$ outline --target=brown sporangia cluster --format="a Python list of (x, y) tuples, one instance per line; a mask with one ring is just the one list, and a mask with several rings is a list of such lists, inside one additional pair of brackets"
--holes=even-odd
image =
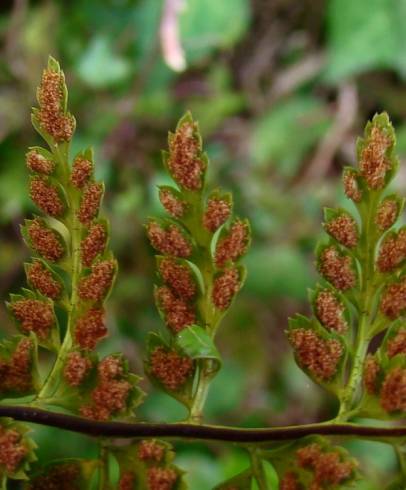
[(171, 224), (165, 228), (155, 221), (151, 221), (147, 226), (147, 234), (152, 246), (159, 252), (164, 255), (182, 258), (187, 258), (191, 256), (193, 250), (191, 242), (183, 230), (182, 231), (178, 225)]
[(26, 164), (28, 169), (32, 172), (48, 175), (52, 174), (55, 168), (55, 164), (53, 160), (44, 156), (36, 150), (30, 150), (26, 156)]
[(194, 366), (193, 362), (189, 357), (180, 355), (175, 351), (166, 350), (164, 347), (156, 347), (151, 354), (150, 363), (150, 368), (153, 375), (158, 380), (169, 390), (176, 391), (184, 385), (194, 371)]
[(135, 475), (132, 471), (127, 471), (121, 475), (120, 478), (118, 485), (118, 489), (121, 490), (133, 490), (136, 479), (135, 480)]
[(186, 300), (192, 300), (197, 292), (197, 288), (195, 280), (189, 267), (180, 263), (176, 259), (169, 257), (165, 257), (159, 261), (158, 268), (160, 274), (163, 280), (177, 296)]
[(397, 412), (402, 414), (406, 413), (406, 368), (398, 366), (389, 370), (386, 374), (383, 380), (380, 391), (380, 403), (382, 407), (386, 412), (391, 413)]
[(357, 245), (359, 237), (358, 228), (354, 218), (347, 214), (342, 214), (329, 221), (324, 225), (327, 232), (336, 240), (342, 245), (349, 248), (353, 248)]
[(0, 426), (0, 467), (4, 467), (9, 474), (16, 472), (19, 467), (23, 462), (29, 451), (24, 442), (22, 435), (16, 429)]
[(348, 324), (344, 317), (345, 308), (343, 304), (331, 290), (327, 289), (323, 289), (318, 292), (315, 301), (315, 313), (321, 324), (329, 331), (335, 331), (341, 334), (347, 331), (348, 327)]
[(334, 246), (328, 246), (320, 253), (318, 266), (320, 272), (326, 280), (330, 282), (336, 289), (343, 291), (355, 287), (357, 283), (357, 278), (351, 257), (343, 254)]
[(324, 450), (317, 442), (296, 450), (296, 462), (299, 467), (311, 472), (313, 477), (308, 490), (323, 490), (327, 488), (342, 484), (344, 482), (348, 481), (353, 477), (356, 466), (354, 461), (344, 458), (338, 451), (333, 449), (329, 450)]
[(33, 387), (32, 370), (31, 372), (34, 346), (32, 340), (28, 338), (23, 338), (17, 344), (14, 351), (9, 358), (0, 358), (0, 394), (15, 393), (21, 394), (28, 393)]
[(55, 262), (61, 259), (66, 251), (57, 233), (46, 225), (43, 220), (37, 218), (31, 221), (27, 227), (27, 232), (31, 247), (40, 255), (45, 259), (51, 262)]
[(159, 198), (161, 203), (168, 214), (174, 218), (181, 218), (185, 213), (187, 209), (187, 203), (178, 197), (176, 196), (174, 192), (167, 188), (161, 188), (159, 191)]
[(115, 265), (113, 260), (103, 260), (93, 265), (89, 274), (81, 278), (78, 287), (78, 293), (80, 298), (84, 300), (99, 301), (103, 300), (106, 294), (111, 287), (115, 272)]
[(63, 73), (49, 68), (44, 70), (40, 86), (38, 92), (39, 109), (36, 115), (38, 119), (41, 128), (53, 138), (57, 143), (68, 141), (72, 138), (75, 127), (75, 122), (73, 116), (66, 112), (64, 106), (64, 95), (63, 91), (64, 81)]
[(296, 474), (292, 471), (288, 471), (283, 477), (280, 482), (280, 490), (301, 490), (301, 486), (298, 481), (297, 478)]
[(32, 479), (27, 490), (81, 490), (81, 485), (80, 481), (81, 477), (81, 470), (78, 464), (66, 462), (54, 465), (43, 474)]
[(344, 191), (347, 197), (356, 203), (360, 202), (362, 198), (362, 192), (360, 189), (357, 178), (357, 173), (355, 170), (347, 168), (343, 173), (343, 179)]
[(97, 385), (90, 393), (91, 402), (80, 407), (80, 413), (85, 417), (97, 420), (107, 420), (112, 416), (126, 409), (127, 405), (127, 400), (132, 387), (130, 382), (126, 378), (122, 359), (113, 356), (109, 356), (100, 361), (97, 369), (98, 373)]
[(73, 386), (77, 386), (81, 385), (84, 380), (92, 367), (92, 364), (90, 360), (79, 352), (73, 351), (68, 354), (64, 368), (63, 375), (65, 380), (68, 385)]
[(406, 413), (406, 368), (398, 366), (388, 371), (383, 381), (380, 393), (380, 402), (383, 409), (389, 413), (397, 412)]
[(394, 320), (400, 316), (406, 309), (406, 277), (402, 277), (400, 280), (389, 284), (383, 291), (381, 296), (380, 305), (380, 309), (382, 313), (390, 319)]
[(55, 318), (53, 308), (51, 303), (46, 301), (34, 299), (21, 299), (10, 303), (10, 308), (14, 316), (18, 322), (22, 331), (25, 333), (33, 332), (41, 339), (47, 339), (49, 332), (55, 324)]
[(90, 223), (98, 214), (103, 194), (103, 185), (99, 183), (92, 182), (85, 187), (82, 195), (79, 209), (77, 213), (78, 218), (80, 222), (84, 225), (89, 225)]
[(392, 338), (388, 340), (386, 347), (386, 351), (389, 358), (391, 358), (399, 354), (406, 355), (406, 327), (400, 327), (396, 334)]
[(90, 267), (92, 263), (99, 254), (102, 254), (105, 248), (107, 239), (107, 234), (104, 226), (99, 223), (95, 223), (90, 226), (88, 233), (85, 238), (81, 242), (81, 259), (84, 266)]
[(381, 231), (385, 231), (391, 227), (396, 221), (399, 214), (399, 203), (394, 199), (389, 197), (382, 200), (378, 207), (375, 218), (375, 222), (377, 226)]
[(406, 258), (406, 229), (402, 228), (400, 231), (391, 233), (386, 236), (381, 244), (377, 261), (377, 267), (379, 271), (383, 273), (387, 272), (391, 272), (402, 264)]
[(168, 461), (172, 459), (171, 455), (167, 458), (167, 451), (169, 448), (159, 441), (151, 439), (149, 440), (143, 440), (136, 445), (129, 446), (130, 453), (121, 452), (117, 454), (120, 467), (120, 477), (118, 486), (119, 490), (132, 490), (141, 486), (149, 490), (170, 490), (174, 488), (178, 480), (178, 474), (174, 468)]
[[(310, 320), (300, 316), (292, 320), (288, 333), (289, 340), (295, 352), (296, 360), (300, 366), (308, 371), (310, 376), (317, 382), (329, 383), (330, 388), (340, 397), (341, 395), (335, 387), (333, 381), (339, 383), (342, 378), (337, 376), (339, 372), (346, 373), (346, 368), (341, 365), (342, 360), (346, 361), (345, 351), (348, 343), (340, 339), (349, 329), (350, 314), (346, 315), (345, 301), (352, 294), (356, 295), (362, 274), (358, 267), (356, 260), (358, 249), (363, 243), (360, 239), (364, 224), (361, 218), (360, 230), (355, 218), (347, 211), (326, 209), (325, 213), (326, 219), (324, 226), (325, 230), (335, 242), (330, 239), (328, 244), (320, 247), (317, 254), (317, 264), (318, 270), (324, 280), (331, 284), (328, 288), (324, 286), (318, 288), (312, 300), (315, 319)], [(346, 168), (343, 173), (344, 193), (356, 204), (360, 204), (364, 197), (365, 187), (362, 179), (368, 173), (365, 164), (362, 171), (350, 168)], [(296, 488), (296, 484), (290, 476), (285, 484), (285, 488)]]
[(375, 394), (377, 390), (377, 378), (381, 368), (376, 358), (372, 354), (368, 354), (364, 362), (363, 379), (364, 386), (366, 390), (369, 394)]
[(30, 285), (39, 292), (43, 295), (51, 299), (55, 300), (59, 298), (61, 294), (63, 288), (61, 282), (55, 278), (51, 271), (39, 260), (34, 260), (32, 263), (27, 265), (26, 269), (27, 279)]
[[(79, 312), (73, 323), (73, 336), (76, 346), (85, 351), (94, 350), (98, 342), (107, 335), (107, 328), (105, 320), (105, 312), (102, 305), (113, 283), (116, 270), (116, 264), (114, 259), (104, 257), (108, 236), (106, 223), (98, 219), (104, 188), (102, 183), (94, 182), (93, 178), (94, 166), (90, 152), (86, 152), (75, 157), (71, 170), (70, 181), (76, 189), (80, 191), (79, 197), (80, 203), (76, 215), (82, 227), (82, 236), (80, 244), (81, 275), (77, 287), (77, 293), (79, 301), (77, 307)], [(90, 271), (83, 270), (90, 267)]]
[(229, 268), (216, 277), (213, 284), (212, 297), (213, 304), (220, 310), (224, 311), (224, 310), (228, 309), (234, 297), (240, 288), (240, 277), (239, 272), (237, 268)]
[(203, 176), (205, 169), (205, 164), (202, 158), (202, 151), (200, 138), (196, 123), (190, 121), (186, 121), (178, 126), (175, 133), (169, 135), (169, 152), (166, 163), (170, 173), (175, 182), (182, 188), (191, 191), (197, 191), (201, 189), (203, 184)]
[[(366, 358), (363, 371), (363, 381), (366, 392), (370, 395), (374, 395), (378, 396), (380, 405), (384, 411), (390, 414), (406, 412), (406, 369), (404, 365), (400, 366), (392, 366), (384, 367), (388, 364), (378, 360), (378, 356), (369, 354)], [(396, 356), (405, 356), (406, 352), (406, 329), (402, 326), (384, 345), (380, 347), (379, 351), (384, 350), (389, 360)]]
[(210, 198), (207, 203), (207, 205), (203, 217), (203, 226), (208, 230), (213, 233), (222, 225), (227, 221), (231, 214), (231, 204), (227, 201), (223, 199), (217, 198)]
[(328, 381), (336, 374), (340, 360), (343, 354), (343, 346), (337, 339), (323, 339), (313, 330), (301, 328), (293, 329), (289, 333), (289, 340), (295, 351), (296, 356), (300, 365), (309, 371), (317, 379), (324, 381)]
[(172, 333), (176, 334), (189, 325), (196, 323), (196, 317), (195, 306), (193, 301), (197, 293), (197, 288), (196, 283), (191, 271), (190, 267), (180, 262), (176, 259), (172, 257), (163, 257), (158, 262), (158, 270), (164, 285), (156, 288), (155, 293), (155, 299), (158, 307), (163, 314), (167, 326)]
[(364, 178), (369, 188), (375, 190), (384, 188), (385, 183), (385, 177), (387, 172), (392, 167), (389, 159), (387, 156), (387, 151), (393, 144), (393, 139), (385, 133), (384, 129), (373, 124), (369, 137), (366, 138), (364, 147), (361, 152), (361, 156), (359, 165), (361, 174)]
[(73, 185), (77, 188), (82, 189), (87, 182), (88, 182), (92, 175), (93, 171), (93, 163), (89, 160), (81, 156), (77, 156), (74, 161), (72, 167), (71, 175), (70, 179)]
[(138, 458), (143, 461), (151, 462), (155, 462), (159, 463), (163, 460), (165, 453), (165, 447), (157, 441), (153, 440), (144, 440), (139, 443), (138, 449)]
[(74, 335), (75, 342), (84, 350), (92, 350), (96, 347), (97, 343), (107, 335), (107, 327), (105, 321), (105, 313), (103, 308), (99, 308), (93, 307), (88, 310), (81, 316), (77, 320), (75, 324)]
[(167, 286), (161, 286), (156, 289), (155, 293), (155, 297), (158, 307), (164, 314), (165, 321), (169, 329), (176, 334), (189, 325), (193, 325), (196, 321), (196, 315), (192, 305), (185, 300), (178, 296)]
[(250, 235), (248, 222), (237, 219), (231, 225), (226, 235), (220, 238), (216, 246), (215, 255), (215, 262), (218, 268), (222, 268), (229, 263), (236, 262), (240, 257), (246, 253), (249, 245), (249, 237)]
[(43, 177), (36, 176), (31, 179), (29, 191), (30, 197), (37, 207), (43, 212), (53, 217), (60, 217), (65, 212), (65, 207), (63, 202), (56, 187), (50, 183)]
[(152, 467), (147, 470), (148, 477), (148, 490), (172, 490), (178, 478), (178, 476), (175, 470), (171, 468)]

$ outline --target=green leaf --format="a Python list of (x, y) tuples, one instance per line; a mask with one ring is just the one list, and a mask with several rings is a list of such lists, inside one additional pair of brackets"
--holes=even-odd
[[(214, 49), (221, 48), (228, 48), (238, 41), (246, 30), (248, 26), (250, 18), (250, 8), (248, 0), (223, 0), (220, 2), (216, 0), (188, 0), (185, 8), (180, 18), (181, 43), (186, 53), (186, 57), (189, 62), (197, 62), (211, 53)], [(230, 12), (232, 12), (232, 22), (230, 22)]]
[(238, 413), (238, 407), (242, 407), (247, 391), (247, 386), (248, 382), (246, 369), (242, 366), (228, 359), (228, 361), (211, 383), (209, 392), (205, 407), (205, 412), (209, 420), (216, 420), (223, 416), (224, 417), (231, 413)]
[(330, 125), (330, 118), (326, 108), (320, 100), (314, 97), (297, 95), (276, 105), (254, 124), (251, 142), (251, 152), (254, 164), (259, 167), (274, 166), (283, 176), (288, 177), (295, 175), (307, 152), (319, 141)]
[(397, 478), (396, 479), (396, 480), (390, 483), (388, 487), (386, 487), (386, 490), (404, 490), (404, 489), (406, 486), (406, 477), (401, 476)]
[(402, 23), (406, 10), (406, 2), (402, 0), (393, 2), (385, 0), (369, 0), (368, 2), (348, 0), (333, 0), (329, 2), (328, 17), (328, 35), (329, 57), (325, 75), (328, 80), (335, 82), (362, 72), (376, 68), (394, 68), (404, 74), (406, 73), (406, 64), (404, 54), (405, 33)]
[(245, 470), (237, 475), (220, 484), (216, 486), (213, 490), (227, 490), (231, 488), (235, 488), (237, 490), (248, 490), (251, 480), (251, 467), (250, 469)]
[(129, 62), (114, 53), (112, 43), (107, 37), (98, 35), (91, 41), (89, 46), (77, 63), (76, 70), (81, 79), (94, 88), (103, 88), (112, 86), (127, 79), (131, 72), (131, 66)]
[(312, 285), (311, 277), (307, 260), (299, 250), (288, 243), (280, 245), (275, 245), (271, 248), (267, 246), (258, 247), (254, 247), (246, 257), (245, 263), (249, 272), (246, 282), (246, 291), (254, 296), (265, 298), (268, 302), (270, 298), (274, 301), (286, 297), (303, 301), (306, 299), (306, 289)]
[[(278, 482), (278, 476), (275, 470), (271, 464), (265, 460), (261, 460), (260, 465), (261, 463), (262, 469), (262, 473), (261, 475), (264, 481), (262, 483), (266, 485), (266, 488), (271, 489), (277, 488)], [(251, 490), (261, 490), (258, 484), (257, 479), (253, 475), (251, 482)]]
[(214, 362), (216, 371), (220, 369), (222, 361), (213, 340), (207, 332), (200, 326), (196, 325), (192, 325), (182, 330), (176, 337), (176, 343), (180, 349), (192, 359), (212, 359)]

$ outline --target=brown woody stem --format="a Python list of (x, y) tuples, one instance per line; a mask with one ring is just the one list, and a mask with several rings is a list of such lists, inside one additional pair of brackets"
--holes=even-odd
[(326, 422), (296, 426), (291, 426), (268, 428), (258, 428), (248, 429), (233, 427), (179, 423), (171, 424), (145, 423), (105, 422), (91, 420), (80, 417), (29, 407), (2, 405), (0, 409), (0, 417), (11, 417), (16, 420), (34, 423), (62, 429), (97, 437), (132, 438), (139, 439), (152, 437), (161, 438), (219, 441), (239, 444), (266, 443), (295, 440), (311, 435), (319, 435), (349, 437), (384, 441), (396, 438), (398, 445), (406, 439), (406, 426), (382, 427), (370, 426), (347, 423), (336, 423)]

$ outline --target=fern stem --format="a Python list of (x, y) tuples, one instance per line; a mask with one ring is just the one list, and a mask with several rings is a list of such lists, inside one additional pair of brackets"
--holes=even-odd
[(70, 182), (69, 158), (67, 144), (63, 145), (62, 151), (57, 144), (51, 146), (51, 149), (55, 158), (63, 171), (63, 180), (62, 184), (66, 192), (69, 210), (65, 222), (69, 232), (70, 242), (68, 247), (69, 259), (71, 266), (70, 270), (71, 290), (67, 327), (63, 341), (52, 369), (48, 376), (39, 393), (37, 399), (41, 400), (52, 396), (56, 391), (58, 382), (60, 382), (60, 375), (68, 353), (72, 346), (72, 333), (74, 317), (77, 304), (77, 287), (81, 269), (80, 255), (81, 225), (77, 217), (77, 211), (79, 207), (79, 195)]
[(342, 393), (340, 400), (340, 408), (336, 421), (345, 421), (354, 413), (353, 409), (357, 399), (359, 385), (362, 379), (362, 370), (370, 340), (370, 334), (373, 325), (372, 314), (372, 307), (374, 296), (375, 267), (374, 265), (377, 240), (374, 227), (374, 219), (380, 192), (371, 196), (365, 210), (361, 210), (361, 217), (363, 224), (360, 246), (359, 258), (363, 266), (361, 269), (361, 289), (358, 303), (359, 305), (360, 318), (353, 351), (352, 362), (349, 378), (347, 384)]
[(261, 460), (258, 457), (258, 451), (255, 447), (249, 450), (251, 462), (252, 474), (254, 477), (257, 484), (259, 490), (268, 490), (268, 487), (266, 479), (266, 475), (265, 475)]

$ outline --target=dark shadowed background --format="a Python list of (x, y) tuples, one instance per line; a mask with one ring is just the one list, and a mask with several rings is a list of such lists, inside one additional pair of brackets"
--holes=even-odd
[[(35, 90), (49, 53), (61, 61), (70, 90), (70, 107), (78, 122), (73, 151), (92, 144), (97, 157), (97, 176), (106, 182), (105, 212), (111, 221), (113, 249), (120, 263), (118, 282), (109, 304), (110, 337), (101, 346), (101, 352), (125, 351), (136, 373), (142, 373), (144, 343), (148, 330), (163, 328), (153, 303), (154, 259), (142, 226), (148, 216), (161, 213), (155, 185), (164, 182), (159, 150), (166, 146), (166, 135), (187, 108), (200, 123), (211, 165), (208, 181), (234, 192), (238, 215), (250, 217), (253, 230), (253, 246), (246, 260), (249, 273), (247, 283), (225, 321), (218, 338), (225, 365), (211, 390), (206, 409), (208, 421), (252, 427), (304, 423), (330, 418), (336, 408), (333, 401), (307, 379), (295, 365), (284, 334), (290, 314), (308, 311), (307, 291), (316, 281), (312, 252), (321, 235), (322, 206), (347, 205), (339, 182), (342, 165), (355, 163), (354, 144), (365, 123), (376, 111), (388, 110), (397, 129), (399, 157), (406, 158), (406, 0), (158, 0), (103, 0), (37, 1), (19, 0), (0, 2), (1, 59), (0, 68), (0, 293), (3, 300), (24, 283), (22, 262), (30, 256), (21, 241), (19, 226), (34, 210), (28, 198), (24, 157), (27, 147), (40, 142), (30, 124), (30, 108), (35, 102)], [(230, 446), (178, 444), (178, 463), (188, 470), (192, 490), (205, 490), (245, 467), (246, 455)], [(45, 428), (35, 429), (40, 458), (95, 454), (95, 446), (90, 439)], [(388, 480), (395, 463), (392, 452), (383, 445), (352, 443), (348, 447), (358, 456), (374, 484), (359, 483), (356, 489), (375, 490)], [(172, 421), (182, 418), (182, 407), (144, 382), (149, 395), (139, 414), (143, 420)], [(1, 335), (13, 331), (4, 306), (0, 307)], [(401, 192), (406, 182), (406, 170), (402, 168), (396, 185)]]

